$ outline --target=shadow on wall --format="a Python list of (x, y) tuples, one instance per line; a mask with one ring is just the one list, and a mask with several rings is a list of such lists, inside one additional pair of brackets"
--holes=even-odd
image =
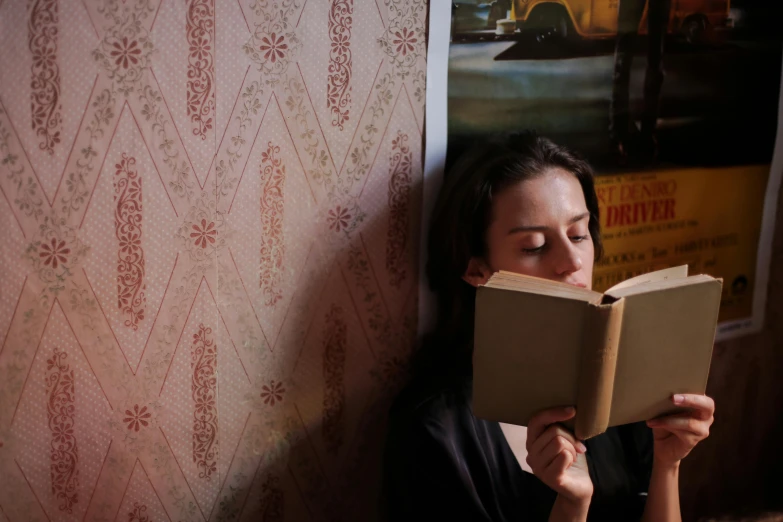
[[(388, 214), (375, 215), (333, 252), (322, 256), (317, 270), (309, 274), (304, 291), (314, 296), (311, 303), (316, 309), (312, 326), (303, 324), (299, 350), (290, 345), (283, 351), (289, 359), (304, 351), (306, 371), (295, 373), (291, 393), (285, 397), (288, 408), (265, 418), (253, 435), (251, 458), (260, 459), (255, 473), (246, 473), (233, 491), (235, 497), (246, 501), (233, 503), (221, 498), (219, 519), (233, 519), (242, 513), (241, 520), (383, 520), (380, 510), (381, 468), (388, 409), (395, 395), (407, 379), (407, 363), (415, 343), (417, 307), (415, 294), (407, 303), (400, 317), (375, 323), (368, 319), (368, 340), (374, 351), (373, 363), (359, 370), (350, 362), (353, 345), (348, 348), (344, 374), (342, 402), (330, 402), (325, 391), (336, 384), (323, 370), (335, 337), (327, 333), (314, 343), (307, 335), (307, 328), (322, 327), (331, 308), (322, 304), (340, 296), (330, 295), (327, 286), (344, 275), (355, 296), (361, 268), (369, 268), (357, 246), (384, 237)], [(783, 391), (777, 382), (783, 367), (783, 274), (774, 267), (783, 266), (783, 213), (778, 213), (765, 329), (762, 333), (716, 345), (708, 388), (718, 407), (710, 438), (700, 444), (684, 462), (681, 474), (682, 520), (711, 522), (783, 520), (783, 516), (767, 511), (783, 508), (778, 442), (783, 434), (783, 423), (777, 414), (783, 406)], [(369, 291), (368, 303), (355, 303), (370, 311), (375, 296)], [(418, 232), (411, 245), (418, 259)], [(421, 194), (421, 186), (411, 192)]]
[(698, 445), (682, 465), (680, 483), (683, 520), (712, 522), (783, 521), (783, 481), (779, 471), (783, 462), (779, 448), (783, 435), (783, 387), (780, 383), (780, 376), (783, 371), (783, 273), (780, 269), (783, 265), (783, 189), (779, 194), (764, 328), (761, 333), (715, 344), (707, 392), (716, 402), (715, 420), (710, 437)]
[[(277, 395), (269, 388), (265, 404), (260, 404), (262, 421), (247, 429), (246, 454), (236, 456), (248, 460), (242, 471), (258, 466), (255, 472), (243, 472), (233, 487), (222, 489), (217, 519), (281, 521), (286, 520), (317, 520), (366, 521), (380, 518), (381, 467), (388, 411), (393, 399), (408, 377), (407, 364), (416, 341), (418, 308), (419, 213), (422, 187), (420, 182), (410, 186), (409, 232), (405, 244), (390, 243), (389, 222), (395, 219), (394, 205), (367, 217), (359, 228), (338, 233), (335, 241), (323, 237), (315, 248), (317, 259), (312, 270), (305, 272), (297, 290), (311, 296), (301, 308), (290, 313), (305, 319), (275, 348), (282, 360), (272, 360), (270, 374), (281, 373), (280, 368), (290, 369), (291, 377)], [(390, 310), (378, 285), (385, 283), (373, 275), (372, 253), (394, 247), (400, 250), (399, 266), (410, 286), (400, 308)], [(383, 266), (374, 270), (383, 279)]]
[[(768, 510), (783, 510), (783, 486), (778, 471), (783, 461), (779, 455), (778, 442), (783, 436), (783, 421), (777, 413), (783, 409), (783, 390), (778, 382), (783, 365), (783, 272), (774, 269), (783, 265), (783, 212), (778, 212), (768, 299), (766, 327), (760, 334), (716, 344), (707, 392), (717, 403), (716, 420), (709, 438), (700, 444), (683, 463), (681, 475), (681, 497), (683, 520), (711, 522), (783, 521), (783, 515)], [(338, 452), (341, 464), (332, 468), (323, 467), (314, 446), (320, 446), (324, 431), (324, 418), (307, 426), (306, 432), (295, 428), (281, 436), (283, 441), (277, 452), (270, 448), (264, 455), (268, 459), (253, 479), (246, 512), (271, 520), (327, 519), (332, 520), (373, 520), (380, 516), (381, 459), (384, 444), (388, 409), (397, 392), (407, 379), (406, 364), (415, 341), (415, 322), (404, 325), (391, 337), (379, 341), (388, 345), (387, 359), (378, 359), (370, 372), (377, 375), (369, 388), (346, 390), (344, 412), (366, 405), (360, 420), (345, 431), (355, 433), (354, 440)], [(364, 238), (381, 235), (386, 217), (379, 214), (360, 232)], [(320, 395), (319, 385), (308, 386), (303, 383), (294, 401)], [(325, 268), (308, 288), (320, 288), (328, 281), (330, 274)], [(337, 263), (347, 263), (351, 248), (347, 246), (335, 257)]]

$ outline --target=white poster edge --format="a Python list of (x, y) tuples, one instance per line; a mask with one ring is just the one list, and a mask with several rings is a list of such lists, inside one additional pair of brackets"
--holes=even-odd
[(764, 324), (771, 264), (772, 245), (774, 236), (780, 186), (783, 175), (783, 69), (781, 75), (781, 88), (778, 107), (777, 132), (764, 201), (761, 228), (757, 250), (756, 267), (756, 273), (751, 317), (719, 323), (717, 330), (716, 341), (723, 341), (759, 332), (764, 328)]
[(447, 102), (448, 62), (451, 24), (444, 21), (451, 21), (451, 0), (430, 0), (429, 5), (429, 29), (427, 47), (427, 61), (425, 115), (425, 144), (423, 174), (423, 191), (421, 215), (419, 272), (420, 276), (419, 295), (418, 333), (419, 339), (435, 327), (436, 302), (434, 294), (430, 291), (426, 275), (427, 247), (428, 232), (432, 210), (443, 179), (447, 144)]

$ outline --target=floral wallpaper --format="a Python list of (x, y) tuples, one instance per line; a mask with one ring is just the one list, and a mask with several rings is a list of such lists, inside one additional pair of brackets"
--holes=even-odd
[(0, 522), (44, 521), (376, 520), (380, 461), (388, 402), (400, 384), (416, 332), (424, 106), (426, 0), (0, 0), (0, 263)]

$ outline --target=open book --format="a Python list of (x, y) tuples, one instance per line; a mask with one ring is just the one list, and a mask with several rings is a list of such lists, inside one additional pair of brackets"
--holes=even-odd
[(570, 425), (579, 439), (586, 439), (604, 432), (608, 427), (646, 420), (675, 411), (670, 397), (676, 393), (705, 393), (720, 302), (722, 281), (706, 275), (687, 276), (687, 265), (650, 273), (627, 280), (611, 288), (603, 294), (567, 284), (501, 271), (477, 289), (473, 365), (473, 410), (476, 417), (524, 426), (539, 410), (559, 406), (576, 406), (576, 417)]

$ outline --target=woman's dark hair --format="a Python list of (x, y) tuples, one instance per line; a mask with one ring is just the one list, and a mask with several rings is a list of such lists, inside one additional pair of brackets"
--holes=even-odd
[(491, 223), (493, 197), (512, 185), (538, 176), (553, 168), (559, 168), (571, 173), (577, 178), (582, 188), (590, 216), (588, 226), (597, 260), (602, 253), (598, 202), (594, 186), (593, 171), (589, 164), (577, 154), (533, 133), (527, 133), (499, 139), (478, 142), (460, 156), (447, 173), (434, 208), (429, 233), (426, 272), (431, 290), (437, 295), (438, 315), (436, 327), (415, 365), (427, 367), (440, 373), (456, 371), (461, 374), (471, 374), (475, 288), (461, 279), (472, 257), (484, 257), (487, 253), (486, 233)]

